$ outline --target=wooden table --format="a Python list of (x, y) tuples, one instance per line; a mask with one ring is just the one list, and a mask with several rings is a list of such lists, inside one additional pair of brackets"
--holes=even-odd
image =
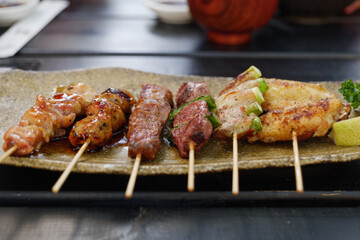
[[(294, 176), (292, 168), (240, 171), (240, 194), (236, 198), (231, 195), (231, 172), (196, 175), (196, 193), (186, 193), (186, 176), (163, 176), (139, 177), (133, 200), (125, 200), (123, 195), (129, 176), (119, 176), (72, 174), (58, 195), (50, 194), (50, 188), (59, 176), (59, 172), (0, 166), (0, 239), (233, 239), (237, 238), (298, 239), (358, 239), (360, 234), (360, 161), (345, 163), (309, 166), (303, 167), (305, 194), (299, 195), (294, 192)], [(274, 19), (265, 27), (255, 32), (249, 44), (233, 47), (220, 46), (207, 41), (203, 30), (194, 24), (176, 26), (159, 22), (154, 14), (140, 4), (140, 0), (130, 1), (73, 0), (71, 5), (32, 40), (14, 57), (0, 60), (0, 69), (19, 69), (41, 71), (66, 70), (85, 68), (117, 66), (164, 74), (222, 76), (233, 77), (251, 65), (259, 67), (265, 76), (304, 81), (342, 81), (349, 78), (360, 79), (360, 19), (356, 17), (336, 19), (333, 23), (319, 26), (306, 26), (289, 23), (278, 17)]]

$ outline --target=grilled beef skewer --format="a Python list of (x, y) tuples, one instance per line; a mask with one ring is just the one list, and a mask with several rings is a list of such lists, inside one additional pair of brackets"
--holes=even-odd
[(74, 126), (70, 133), (69, 138), (71, 144), (76, 147), (84, 144), (86, 141), (90, 141), (88, 148), (93, 149), (103, 146), (112, 138), (113, 133), (120, 129), (126, 121), (125, 115), (130, 113), (132, 107), (136, 102), (133, 96), (128, 91), (110, 88), (105, 91), (97, 98), (93, 102), (86, 111), (87, 117), (77, 122)]
[(25, 112), (19, 124), (11, 128), (5, 133), (4, 138), (5, 142), (3, 146), (4, 152), (15, 146), (17, 148), (13, 154), (14, 155), (27, 155), (40, 148), (42, 144), (50, 141), (50, 139), (63, 136), (65, 133), (65, 129), (71, 126), (74, 122), (76, 117), (80, 117), (84, 115), (87, 108), (96, 96), (96, 91), (91, 87), (87, 85), (79, 83), (68, 86), (60, 93), (55, 95), (51, 98), (47, 99), (41, 95), (37, 96), (35, 106)]
[(168, 118), (173, 105), (172, 94), (169, 89), (153, 84), (144, 84), (137, 104), (129, 119), (129, 127), (127, 136), (129, 143), (129, 152), (128, 150), (129, 157), (134, 158), (141, 153), (141, 157), (146, 160), (153, 160), (161, 147), (160, 134)]
[[(211, 114), (206, 101), (204, 100), (198, 100), (191, 103), (184, 107), (174, 116), (173, 123), (172, 137), (179, 150), (180, 157), (186, 158), (189, 157), (190, 143), (194, 144), (195, 153), (197, 153), (209, 139), (212, 133), (213, 128), (211, 122), (206, 117)], [(210, 91), (207, 85), (203, 82), (194, 83), (192, 82), (187, 82), (182, 85), (179, 90), (176, 97), (176, 101), (179, 107), (203, 95), (210, 95)]]

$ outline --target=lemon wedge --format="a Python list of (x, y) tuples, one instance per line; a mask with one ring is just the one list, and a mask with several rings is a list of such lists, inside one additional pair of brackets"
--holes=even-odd
[(360, 145), (360, 117), (356, 117), (349, 119), (334, 123), (333, 128), (330, 134), (329, 135), (330, 139), (332, 139), (337, 146), (356, 146)]

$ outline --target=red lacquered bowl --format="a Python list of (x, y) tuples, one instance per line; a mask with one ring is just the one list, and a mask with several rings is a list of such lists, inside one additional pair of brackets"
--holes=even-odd
[(271, 19), (277, 8), (279, 0), (188, 0), (190, 10), (194, 20), (208, 30), (208, 38), (216, 43), (230, 45), (242, 44), (248, 42), (250, 39), (252, 31), (263, 26)]

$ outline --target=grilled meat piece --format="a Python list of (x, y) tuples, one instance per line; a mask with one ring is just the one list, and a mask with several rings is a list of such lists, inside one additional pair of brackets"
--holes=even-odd
[(263, 127), (262, 131), (258, 132), (255, 136), (249, 136), (247, 141), (252, 142), (259, 140), (265, 142), (284, 141), (288, 141), (292, 140), (292, 131), (296, 132), (299, 140), (305, 140), (311, 137), (321, 137), (326, 135), (336, 121), (342, 120), (347, 118), (350, 112), (350, 108), (348, 104), (344, 104), (333, 94), (329, 92), (319, 84), (311, 84), (292, 81), (272, 79), (265, 79), (269, 87), (268, 91), (264, 94), (265, 102), (262, 109), (267, 112), (260, 117)]
[(121, 128), (126, 121), (125, 114), (130, 113), (132, 107), (135, 102), (134, 97), (128, 92), (123, 90), (110, 88), (102, 93), (100, 97), (96, 98), (86, 111), (87, 117), (77, 122), (74, 126), (70, 133), (69, 138), (71, 144), (76, 147), (84, 144), (88, 140), (90, 140), (89, 149), (95, 149), (105, 145), (112, 137), (113, 133)]
[(194, 149), (196, 153), (204, 146), (209, 139), (212, 133), (212, 123), (206, 118), (210, 113), (206, 101), (202, 100), (194, 102), (183, 108), (180, 111), (174, 118), (174, 128), (172, 132), (173, 139), (179, 150), (180, 156), (187, 159), (189, 152), (189, 148), (190, 142), (194, 142)]
[(141, 154), (143, 160), (154, 160), (156, 155), (161, 148), (160, 134), (169, 116), (171, 110), (171, 106), (173, 106), (172, 93), (166, 88), (153, 84), (143, 84), (140, 98), (136, 106), (129, 119), (129, 127), (127, 136), (129, 143), (129, 149), (128, 153), (130, 158), (135, 158), (137, 154)]
[(174, 106), (173, 97), (171, 91), (164, 87), (154, 84), (143, 84), (142, 86), (142, 90), (138, 103), (139, 103), (144, 100), (155, 100), (168, 102), (172, 108)]
[(75, 120), (76, 117), (84, 114), (86, 109), (96, 95), (96, 91), (92, 87), (80, 83), (71, 85), (64, 89), (62, 93), (54, 95), (54, 97), (47, 99), (43, 96), (39, 95), (37, 97), (35, 106), (25, 112), (18, 126), (12, 127), (5, 133), (4, 138), (5, 142), (3, 146), (4, 152), (16, 145), (17, 149), (12, 155), (27, 155), (40, 148), (43, 143), (49, 142), (51, 138), (62, 136), (66, 133), (64, 128), (71, 126)]
[(324, 136), (332, 126), (334, 122), (346, 118), (350, 111), (349, 105), (343, 103), (319, 84), (313, 84), (293, 81), (273, 79), (265, 79), (269, 88), (264, 94), (265, 103), (261, 104), (265, 114), (260, 116), (263, 128), (262, 131), (257, 132), (255, 136), (251, 133), (250, 124), (255, 115), (246, 116), (245, 107), (252, 102), (256, 100), (250, 90), (254, 87), (260, 87), (257, 80), (246, 77), (246, 75), (240, 75), (237, 79), (226, 87), (219, 95), (216, 99), (218, 109), (218, 113), (223, 125), (215, 130), (214, 137), (220, 139), (230, 138), (234, 133), (238, 133), (238, 138), (247, 138), (249, 142), (253, 142), (257, 140), (268, 142), (292, 140), (292, 131), (296, 130), (299, 140), (304, 140), (310, 137)]
[(200, 82), (187, 82), (182, 84), (177, 93), (176, 98), (176, 103), (178, 108), (184, 104), (200, 96), (205, 95), (210, 95), (210, 91), (208, 87), (205, 83), (204, 81)]
[(236, 132), (238, 140), (239, 139), (243, 138), (251, 132), (250, 127), (252, 121), (256, 116), (253, 112), (247, 117), (246, 110), (246, 106), (256, 101), (256, 97), (251, 88), (260, 86), (256, 80), (251, 80), (240, 85), (233, 91), (229, 91), (223, 95), (221, 95), (215, 99), (217, 108), (218, 108), (217, 113), (222, 122), (221, 126), (215, 129), (214, 134), (214, 138), (219, 139), (225, 139), (233, 136)]

